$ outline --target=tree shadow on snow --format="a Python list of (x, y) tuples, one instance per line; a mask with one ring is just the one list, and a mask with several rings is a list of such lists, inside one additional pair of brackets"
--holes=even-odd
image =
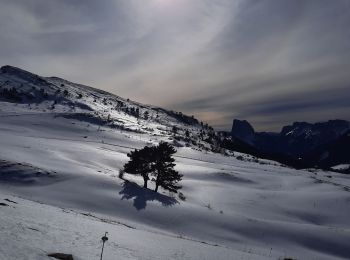
[(162, 194), (156, 193), (156, 192), (139, 186), (135, 183), (129, 182), (130, 181), (125, 181), (123, 185), (123, 189), (118, 193), (122, 195), (123, 195), (121, 199), (122, 200), (126, 199), (128, 200), (133, 199), (133, 205), (137, 210), (141, 210), (145, 209), (147, 205), (147, 201), (156, 201), (161, 202), (162, 206), (169, 207), (174, 205), (178, 203), (178, 202), (175, 198), (167, 196)]

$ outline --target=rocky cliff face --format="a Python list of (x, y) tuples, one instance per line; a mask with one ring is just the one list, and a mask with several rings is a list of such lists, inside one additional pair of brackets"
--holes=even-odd
[(255, 136), (255, 132), (252, 126), (245, 120), (242, 121), (237, 119), (233, 119), (233, 124), (231, 132), (234, 137), (238, 139), (247, 143), (252, 144), (254, 143)]
[(344, 145), (340, 145), (340, 140), (346, 139), (350, 130), (350, 122), (343, 120), (332, 120), (325, 122), (317, 123), (313, 124), (305, 122), (296, 122), (290, 125), (283, 127), (280, 133), (267, 133), (255, 132), (252, 126), (246, 121), (234, 120), (231, 134), (234, 139), (238, 139), (252, 146), (261, 151), (271, 154), (282, 154), (298, 160), (307, 160), (306, 164), (310, 164), (329, 166), (336, 163), (350, 163), (350, 156), (338, 156), (341, 160), (336, 159), (334, 155), (345, 153), (350, 154), (350, 147), (346, 149)]

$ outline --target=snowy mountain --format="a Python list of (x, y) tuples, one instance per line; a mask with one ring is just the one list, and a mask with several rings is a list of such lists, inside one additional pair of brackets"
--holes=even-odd
[[(188, 116), (181, 113), (143, 104), (119, 97), (110, 93), (55, 77), (42, 77), (15, 67), (6, 65), (0, 68), (0, 100), (16, 104), (15, 108), (17, 112), (46, 113), (55, 114), (62, 117), (75, 118), (84, 121), (94, 123), (99, 123), (113, 128), (161, 137), (173, 141), (176, 146), (196, 146), (197, 148), (209, 150), (214, 148), (215, 143), (212, 137), (216, 135), (212, 128), (206, 124), (200, 122), (192, 116)], [(14, 107), (4, 104), (0, 109), (4, 112), (12, 112)]]
[[(239, 152), (223, 154), (212, 151), (217, 135), (210, 127), (182, 114), (128, 100), (102, 91), (56, 78), (41, 77), (7, 65), (0, 70), (0, 85), (0, 256), (0, 260), (54, 260), (47, 254), (58, 253), (72, 254), (75, 260), (99, 259), (102, 247), (101, 237), (107, 232), (109, 238), (104, 247), (103, 260), (131, 259), (347, 259), (350, 254), (348, 243), (350, 238), (349, 203), (350, 180), (349, 175), (315, 169), (295, 170), (273, 161), (261, 159)], [(128, 160), (127, 152), (162, 141), (171, 142), (178, 148), (175, 156), (176, 170), (183, 174), (181, 194), (174, 194), (162, 189), (157, 193), (153, 192), (154, 184), (150, 182), (148, 190), (142, 187), (142, 177), (125, 173), (123, 178), (119, 178), (120, 171)]]
[[(314, 124), (303, 122), (296, 122), (291, 125), (284, 126), (280, 133), (275, 133), (255, 132), (252, 126), (246, 121), (235, 120), (233, 126), (231, 134), (233, 138), (237, 139), (252, 147), (262, 154), (270, 155), (271, 158), (276, 158), (279, 156), (285, 156), (303, 162), (305, 166), (313, 166), (330, 167), (338, 164), (350, 162), (350, 150), (349, 146), (342, 145), (349, 136), (350, 128), (350, 122), (342, 120), (331, 120), (327, 122), (316, 123)], [(246, 135), (238, 134), (237, 125), (245, 125), (250, 131), (245, 131)]]

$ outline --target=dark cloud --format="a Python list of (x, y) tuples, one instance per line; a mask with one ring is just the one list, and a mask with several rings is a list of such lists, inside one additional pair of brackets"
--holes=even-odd
[(250, 120), (256, 128), (264, 130), (278, 129), (283, 124), (296, 120), (318, 121), (334, 118), (350, 119), (348, 100), (350, 96), (350, 77), (348, 72), (350, 68), (350, 0), (311, 0), (307, 1), (255, 0), (150, 0), (146, 1), (140, 0), (20, 0), (16, 1), (0, 0), (0, 58), (3, 64), (11, 64), (45, 75), (55, 75), (100, 88), (143, 102), (179, 110), (196, 115), (222, 129), (229, 129), (234, 117)]

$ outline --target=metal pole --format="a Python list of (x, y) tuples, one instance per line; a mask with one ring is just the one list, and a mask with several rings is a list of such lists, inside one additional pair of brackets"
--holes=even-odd
[(101, 239), (103, 242), (102, 249), (101, 253), (100, 260), (102, 260), (103, 256), (104, 245), (105, 243), (108, 239), (107, 235), (108, 233), (109, 232), (105, 232), (105, 234)]
[(103, 244), (101, 254), (100, 260), (102, 260), (104, 247), (104, 241)]

